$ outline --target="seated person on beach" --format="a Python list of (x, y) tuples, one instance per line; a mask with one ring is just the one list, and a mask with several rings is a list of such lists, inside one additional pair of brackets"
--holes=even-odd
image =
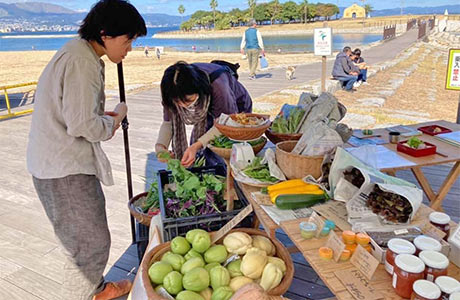
[[(230, 68), (218, 64), (208, 63), (198, 63), (190, 64), (180, 61), (166, 69), (161, 82), (161, 88), (163, 111), (163, 120), (155, 147), (156, 154), (167, 151), (172, 140), (172, 150), (171, 155), (181, 160), (182, 165), (188, 167), (194, 163), (197, 152), (205, 146), (220, 133), (213, 125), (214, 119), (219, 117), (223, 113), (228, 114), (245, 112), (250, 113), (252, 109), (252, 100), (246, 88), (239, 82)], [(188, 146), (185, 125), (193, 125), (190, 146)]]
[(352, 53), (350, 46), (344, 47), (342, 52), (338, 53), (333, 67), (332, 76), (336, 79), (342, 82), (342, 86), (344, 87), (346, 91), (354, 91), (353, 85), (358, 79), (359, 71), (357, 67), (353, 65), (350, 57)]
[(358, 87), (362, 84), (367, 85), (367, 74), (368, 68), (369, 68), (364, 60), (361, 56), (361, 50), (357, 47), (352, 53), (351, 57), (354, 64), (358, 67), (360, 72), (358, 76), (358, 80), (355, 82), (354, 87)]

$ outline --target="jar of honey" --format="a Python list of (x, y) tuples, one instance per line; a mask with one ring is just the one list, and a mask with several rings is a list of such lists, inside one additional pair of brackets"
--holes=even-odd
[(359, 244), (364, 247), (365, 247), (369, 244), (370, 240), (370, 238), (367, 234), (363, 233), (358, 233), (355, 239), (357, 244)]
[(355, 244), (356, 234), (352, 231), (343, 231), (342, 236), (342, 238), (345, 244), (349, 244), (350, 245)]
[(394, 238), (388, 241), (388, 248), (386, 252), (385, 259), (385, 270), (391, 275), (393, 275), (395, 263), (395, 259), (397, 255), (402, 254), (409, 254), (413, 255), (416, 250), (415, 246), (410, 242), (406, 240), (398, 238)]
[(401, 254), (396, 256), (395, 261), (395, 267), (393, 275), (392, 286), (394, 287), (396, 294), (403, 298), (407, 299), (411, 297), (413, 289), (412, 289), (414, 282), (418, 280), (423, 279), (425, 266), (422, 260), (414, 255), (406, 254)]
[(432, 282), (438, 277), (447, 275), (447, 269), (449, 265), (449, 261), (447, 257), (441, 253), (434, 251), (427, 250), (420, 252), (419, 257), (426, 265), (425, 270), (425, 279)]
[(440, 242), (435, 239), (425, 235), (421, 235), (421, 236), (416, 237), (413, 242), (416, 248), (416, 255), (418, 255), (421, 251), (430, 250), (440, 252), (442, 247), (440, 243)]
[(449, 215), (446, 214), (441, 212), (432, 212), (429, 216), (430, 223), (438, 228), (443, 231), (447, 235), (443, 238), (447, 241), (447, 240), (449, 236), (450, 228), (450, 224), (449, 224), (451, 220)]
[(449, 298), (455, 293), (460, 291), (460, 285), (459, 281), (451, 277), (447, 276), (441, 276), (435, 279), (435, 284), (440, 288), (441, 292), (441, 299), (444, 300), (450, 300)]
[(441, 295), (441, 291), (437, 285), (429, 281), (425, 280), (417, 280), (413, 285), (413, 292), (411, 298), (411, 300), (439, 300)]

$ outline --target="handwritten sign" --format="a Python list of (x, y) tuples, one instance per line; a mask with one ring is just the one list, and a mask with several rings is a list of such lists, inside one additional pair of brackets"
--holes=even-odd
[(313, 212), (310, 217), (309, 220), (309, 222), (316, 224), (317, 228), (316, 236), (314, 237), (318, 238), (319, 237), (322, 230), (325, 224), (325, 223), (322, 217), (320, 216), (315, 212)]
[(446, 83), (446, 89), (455, 90), (460, 90), (460, 49), (450, 49), (449, 52), (448, 68), (447, 72)]
[(328, 56), (332, 54), (332, 29), (328, 27), (324, 28), (318, 28), (314, 29), (314, 54), (320, 56)]
[(339, 260), (341, 255), (345, 248), (345, 245), (342, 240), (338, 235), (333, 232), (331, 232), (325, 246), (331, 248), (333, 251), (333, 257), (336, 262)]
[(336, 201), (329, 201), (325, 204), (312, 207), (313, 211), (314, 210), (325, 218), (334, 221), (337, 227), (341, 229), (342, 231), (351, 230), (351, 226), (348, 222), (348, 214), (346, 208), (346, 204), (342, 202)]
[(379, 264), (379, 261), (372, 255), (364, 249), (361, 245), (358, 245), (350, 261), (354, 266), (370, 280), (375, 272)]
[(212, 236), (211, 243), (213, 244), (218, 240), (224, 236), (234, 227), (238, 224), (247, 216), (253, 211), (253, 208), (251, 204), (250, 204), (239, 213), (231, 220)]
[(371, 300), (382, 299), (383, 297), (382, 295), (374, 290), (367, 279), (362, 273), (355, 269), (348, 269), (346, 270), (342, 270), (334, 272), (335, 276), (343, 283), (345, 287), (351, 294), (355, 299), (362, 300)]
[(443, 239), (446, 235), (446, 233), (435, 226), (428, 221), (421, 226), (421, 230), (424, 234), (429, 236), (439, 241)]

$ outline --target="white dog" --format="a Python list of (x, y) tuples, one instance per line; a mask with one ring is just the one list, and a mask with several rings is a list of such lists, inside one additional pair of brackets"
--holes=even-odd
[(292, 80), (295, 72), (296, 68), (295, 66), (288, 66), (286, 69), (286, 79), (288, 80)]

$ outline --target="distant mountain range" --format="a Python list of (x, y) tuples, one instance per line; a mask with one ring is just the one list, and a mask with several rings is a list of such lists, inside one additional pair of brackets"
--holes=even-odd
[[(59, 5), (39, 2), (25, 2), (9, 4), (0, 2), (0, 21), (4, 21), (21, 19), (33, 22), (39, 20), (46, 23), (53, 23), (59, 25), (77, 25), (85, 17), (86, 13), (79, 12), (71, 10)], [(188, 20), (189, 16), (184, 16), (184, 17), (153, 13), (142, 14), (148, 26), (174, 26), (179, 25), (183, 21)]]

